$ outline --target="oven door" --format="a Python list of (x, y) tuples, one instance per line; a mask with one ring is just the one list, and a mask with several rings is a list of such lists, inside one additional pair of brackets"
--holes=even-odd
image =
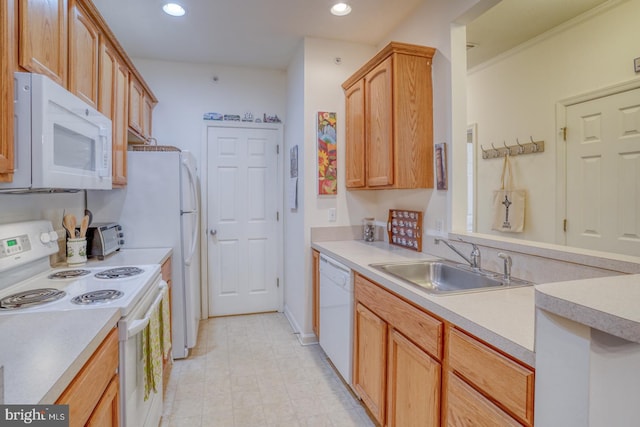
[(155, 427), (159, 425), (162, 413), (163, 390), (162, 379), (160, 379), (160, 384), (156, 384), (156, 392), (152, 389), (147, 399), (144, 398), (145, 390), (145, 374), (142, 355), (143, 348), (142, 339), (145, 328), (149, 325), (151, 316), (157, 314), (161, 302), (168, 289), (166, 282), (159, 280), (131, 312), (118, 323), (120, 340), (119, 345), (119, 370), (120, 388), (121, 422), (122, 427)]

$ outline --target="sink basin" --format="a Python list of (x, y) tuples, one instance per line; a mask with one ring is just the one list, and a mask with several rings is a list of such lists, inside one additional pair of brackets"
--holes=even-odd
[(474, 269), (466, 265), (441, 260), (429, 261), (421, 261), (405, 263), (390, 263), (370, 264), (370, 266), (378, 270), (391, 275), (433, 294), (447, 294), (511, 288), (532, 285), (530, 282), (515, 278), (507, 280), (501, 275), (487, 271)]

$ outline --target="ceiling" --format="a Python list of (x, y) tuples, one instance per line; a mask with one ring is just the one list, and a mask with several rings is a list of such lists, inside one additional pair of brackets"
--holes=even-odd
[[(162, 0), (92, 0), (120, 42), (131, 57), (174, 61), (285, 69), (302, 38), (307, 36), (376, 45), (423, 3), (430, 0), (349, 0), (353, 10), (349, 16), (337, 17), (330, 14), (329, 9), (333, 2), (329, 0), (174, 0), (183, 5), (188, 12), (181, 18), (172, 17), (161, 12)], [(504, 0), (467, 25), (467, 40), (477, 46), (468, 51), (468, 68), (473, 67), (608, 0)]]
[(467, 44), (471, 43), (476, 46), (467, 50), (467, 63), (469, 69), (477, 65), (557, 26), (607, 1), (607, 0), (504, 0), (467, 25)]
[(130, 57), (176, 61), (285, 69), (303, 37), (307, 36), (376, 45), (425, 0), (349, 0), (353, 12), (341, 18), (328, 13), (333, 1), (327, 0), (172, 0), (183, 5), (187, 12), (183, 18), (167, 16), (160, 7), (165, 3), (160, 0), (92, 0)]

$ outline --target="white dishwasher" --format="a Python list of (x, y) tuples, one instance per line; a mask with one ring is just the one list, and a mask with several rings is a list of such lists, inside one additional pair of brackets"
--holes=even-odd
[(353, 291), (353, 281), (351, 271), (348, 267), (322, 254), (320, 254), (320, 298), (319, 302), (320, 312), (320, 335), (319, 344), (343, 378), (350, 385), (352, 380), (352, 367), (353, 309), (354, 300)]

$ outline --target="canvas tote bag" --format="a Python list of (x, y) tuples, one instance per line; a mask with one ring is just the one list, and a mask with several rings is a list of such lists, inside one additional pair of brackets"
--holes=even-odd
[(497, 231), (518, 233), (523, 231), (524, 227), (526, 194), (526, 190), (513, 189), (513, 177), (510, 156), (506, 155), (504, 160), (501, 178), (501, 188), (493, 192), (493, 222), (492, 229)]

